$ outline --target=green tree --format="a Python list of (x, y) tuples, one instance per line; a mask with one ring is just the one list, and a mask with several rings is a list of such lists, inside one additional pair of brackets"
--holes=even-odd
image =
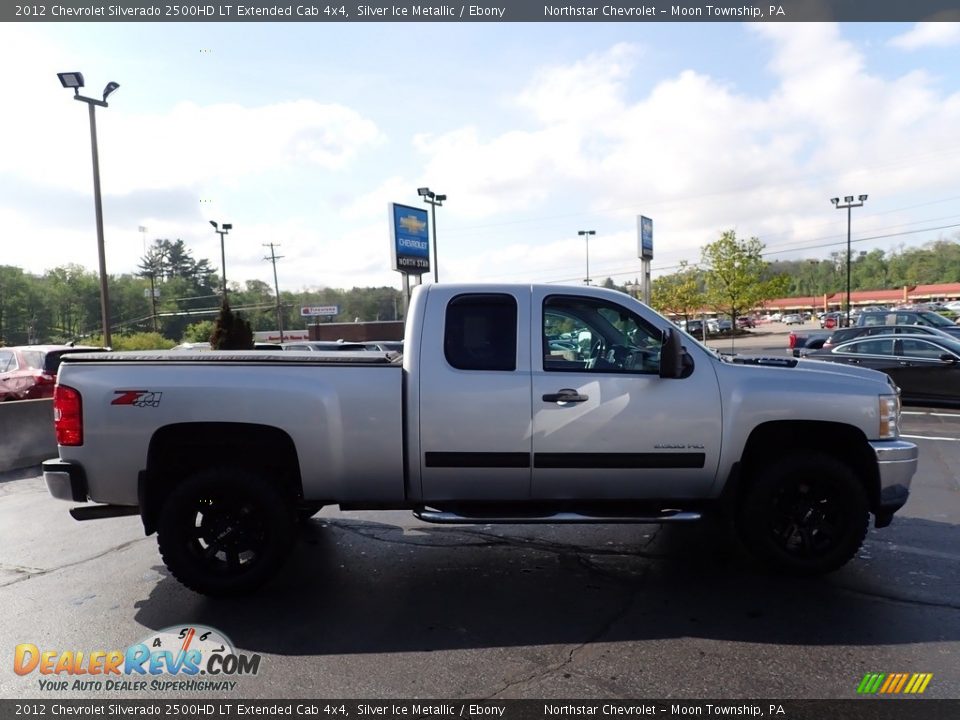
[(692, 313), (703, 308), (706, 302), (701, 273), (696, 267), (690, 267), (686, 261), (681, 261), (679, 270), (672, 274), (659, 277), (653, 280), (650, 300), (653, 307), (664, 315), (682, 316), (687, 320)]
[(221, 306), (220, 312), (217, 318), (213, 332), (210, 337), (210, 344), (214, 350), (238, 350), (253, 349), (254, 345), (252, 329), (250, 323), (231, 310), (226, 299)]
[(212, 320), (203, 320), (187, 325), (181, 339), (182, 342), (200, 342), (209, 341), (215, 330), (215, 322)]
[(704, 247), (702, 253), (707, 303), (717, 310), (729, 316), (734, 323), (742, 312), (758, 306), (765, 300), (783, 295), (789, 287), (789, 277), (781, 273), (772, 274), (762, 256), (764, 244), (755, 236), (747, 240), (739, 240), (733, 230), (722, 233), (720, 238)]

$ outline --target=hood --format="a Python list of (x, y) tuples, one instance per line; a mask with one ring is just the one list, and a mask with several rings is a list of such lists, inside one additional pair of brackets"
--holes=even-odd
[(875, 387), (864, 387), (865, 391), (884, 393), (890, 392), (895, 386), (887, 374), (876, 370), (834, 362), (786, 357), (774, 357), (742, 355), (724, 359), (723, 365), (743, 371), (756, 373), (766, 379), (787, 382), (799, 381), (829, 384), (848, 382), (852, 379), (857, 379)]

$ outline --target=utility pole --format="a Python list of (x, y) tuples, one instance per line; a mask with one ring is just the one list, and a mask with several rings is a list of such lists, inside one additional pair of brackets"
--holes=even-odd
[(158, 330), (156, 300), (157, 294), (155, 286), (155, 271), (151, 269), (148, 273), (148, 275), (150, 282), (150, 295), (152, 312), (151, 316), (152, 320), (153, 332), (157, 334)]
[(263, 244), (264, 247), (269, 247), (271, 254), (269, 257), (264, 257), (264, 260), (269, 260), (272, 262), (275, 285), (277, 321), (280, 333), (280, 342), (284, 343), (284, 336), (282, 310), (281, 297), (279, 292), (276, 265), (276, 261), (284, 256), (275, 256), (275, 247), (280, 247), (271, 242), (267, 244)]

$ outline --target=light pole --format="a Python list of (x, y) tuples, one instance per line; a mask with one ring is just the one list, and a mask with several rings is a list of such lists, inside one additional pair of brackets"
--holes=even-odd
[(846, 326), (850, 327), (851, 297), (851, 209), (854, 207), (861, 207), (868, 198), (868, 195), (862, 194), (857, 197), (858, 202), (854, 202), (854, 196), (845, 196), (843, 205), (840, 202), (840, 198), (836, 197), (830, 199), (836, 209), (847, 209), (848, 222), (847, 235), (846, 270)]
[(95, 206), (101, 298), (101, 313), (103, 345), (107, 347), (111, 345), (108, 281), (106, 270), (102, 207), (95, 111), (95, 106), (108, 107), (106, 100), (109, 95), (119, 88), (119, 84), (112, 81), (108, 82), (103, 91), (102, 100), (86, 97), (79, 94), (79, 89), (84, 87), (84, 80), (81, 72), (57, 73), (63, 87), (74, 90), (74, 99), (88, 103), (91, 139)]
[(586, 270), (585, 285), (590, 285), (591, 280), (589, 270), (589, 237), (596, 234), (594, 230), (580, 230), (577, 235), (584, 236), (586, 243)]
[(437, 248), (436, 225), (436, 206), (442, 206), (443, 201), (447, 200), (447, 196), (442, 194), (437, 194), (426, 187), (418, 188), (418, 195), (420, 195), (424, 202), (431, 205), (434, 262), (434, 282), (438, 284), (438, 261)]
[(216, 233), (220, 235), (221, 247), (222, 275), (222, 300), (225, 305), (227, 302), (227, 283), (225, 273), (225, 260), (224, 237), (232, 228), (232, 224), (228, 223), (224, 223), (221, 230), (218, 226), (218, 223), (214, 221), (209, 221), (214, 228)]

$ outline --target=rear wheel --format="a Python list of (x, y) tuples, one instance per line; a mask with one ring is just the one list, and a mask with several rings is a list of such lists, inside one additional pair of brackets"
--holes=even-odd
[(295, 536), (296, 515), (292, 505), (274, 485), (248, 471), (219, 469), (201, 472), (186, 479), (171, 492), (161, 510), (158, 529), (158, 544), (161, 555), (170, 572), (185, 586), (202, 594), (220, 596), (241, 594), (257, 588), (274, 575), (288, 555)]
[(829, 456), (813, 454), (809, 456), (794, 456), (778, 461), (760, 472), (744, 495), (738, 515), (738, 525), (741, 536), (750, 551), (763, 561), (779, 569), (798, 574), (814, 575), (836, 570), (852, 558), (860, 548), (867, 531), (869, 518), (868, 502), (865, 490), (849, 466)]

